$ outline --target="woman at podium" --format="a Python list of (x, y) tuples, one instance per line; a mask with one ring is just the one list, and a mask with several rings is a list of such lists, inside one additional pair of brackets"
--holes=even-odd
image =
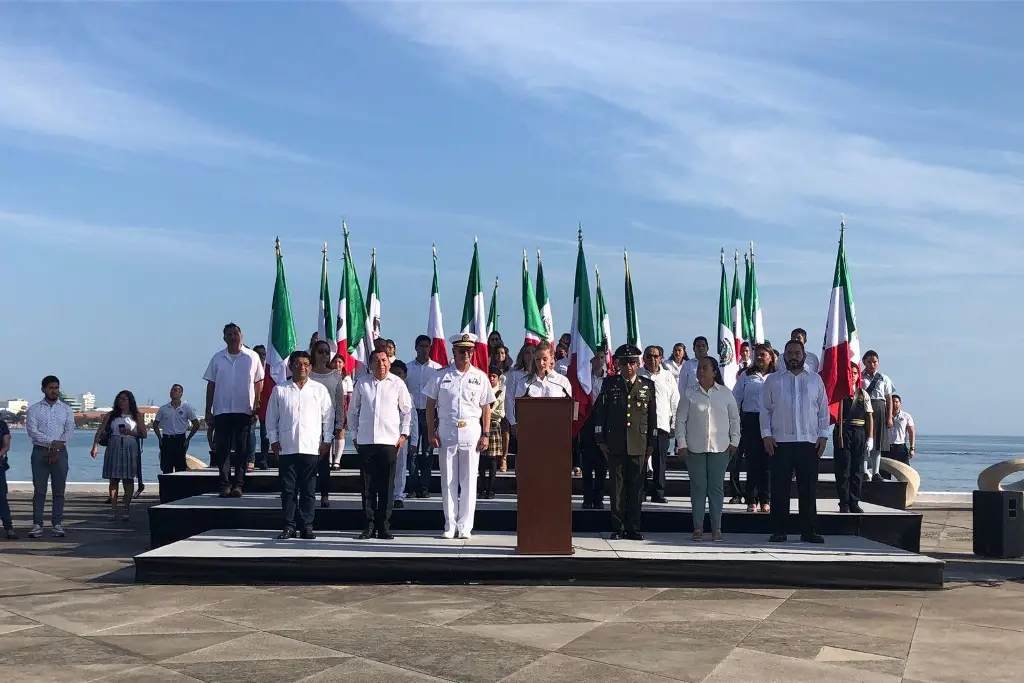
[[(554, 371), (554, 352), (551, 342), (544, 340), (538, 344), (532, 365), (525, 376), (514, 386), (514, 394), (506, 404), (506, 417), (514, 434), (517, 425), (514, 399), (524, 397), (538, 398), (549, 397), (572, 397), (572, 389), (568, 379), (564, 376)], [(506, 392), (511, 391), (511, 387), (506, 386)]]

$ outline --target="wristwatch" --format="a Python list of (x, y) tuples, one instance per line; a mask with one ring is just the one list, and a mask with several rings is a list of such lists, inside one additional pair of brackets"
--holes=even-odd
[(482, 437), (486, 437), (489, 438), (491, 434), (491, 432), (490, 431), (486, 431), (481, 433)]

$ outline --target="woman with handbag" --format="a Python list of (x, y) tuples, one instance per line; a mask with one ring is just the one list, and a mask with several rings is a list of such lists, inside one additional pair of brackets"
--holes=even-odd
[(113, 404), (114, 408), (104, 418), (95, 436), (91, 452), (93, 458), (98, 457), (98, 446), (104, 446), (104, 453), (102, 475), (109, 483), (111, 511), (109, 519), (113, 521), (118, 520), (118, 492), (119, 482), (123, 489), (123, 507), (120, 519), (128, 522), (135, 479), (138, 473), (140, 451), (139, 440), (147, 437), (147, 430), (133, 394), (126, 389), (118, 393)]

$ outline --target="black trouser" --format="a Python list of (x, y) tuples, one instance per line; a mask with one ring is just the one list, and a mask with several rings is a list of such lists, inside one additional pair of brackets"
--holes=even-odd
[(159, 456), (161, 472), (166, 473), (187, 471), (186, 454), (186, 434), (174, 435), (164, 434), (159, 441)]
[(744, 450), (741, 442), (741, 444), (732, 456), (728, 465), (729, 480), (732, 488), (731, 497), (738, 497), (742, 500), (745, 492), (740, 480), (740, 474), (743, 470), (744, 456)]
[(608, 460), (595, 441), (592, 427), (584, 426), (580, 433), (580, 445), (582, 469), (583, 493), (583, 501), (593, 503), (603, 502), (605, 480), (607, 476)]
[(316, 485), (321, 496), (330, 494), (330, 453), (321, 457), (317, 464), (316, 477)]
[(267, 456), (270, 451), (270, 443), (268, 438), (266, 425), (264, 420), (259, 420), (260, 450), (256, 453), (255, 466), (265, 468), (267, 465)]
[[(214, 416), (214, 446), (215, 456), (220, 472), (220, 484), (222, 488), (233, 486), (240, 488), (243, 486), (248, 460), (249, 443), (251, 438), (252, 416), (244, 413), (225, 413)], [(235, 467), (235, 477), (232, 483), (231, 468)]]
[(741, 416), (741, 443), (746, 461), (746, 504), (770, 504), (771, 494), (770, 460), (765, 450), (760, 431), (760, 415), (756, 412), (744, 412)]
[(479, 490), (482, 492), (493, 492), (497, 469), (497, 459), (494, 455), (489, 455), (485, 452), (481, 452), (479, 460)]
[(411, 492), (424, 494), (429, 492), (432, 473), (432, 464), (433, 456), (432, 449), (428, 438), (427, 415), (425, 409), (416, 409), (420, 439), (418, 451), (414, 453), (409, 453), (407, 466), (409, 473), (408, 487)]
[(319, 455), (297, 454), (282, 454), (279, 459), (279, 473), (282, 489), (281, 497), (284, 526), (303, 529), (312, 528), (314, 517), (315, 487), (317, 462), (321, 459)]
[(652, 480), (647, 488), (647, 493), (653, 498), (664, 498), (665, 494), (667, 459), (670, 437), (669, 433), (666, 430), (656, 429), (656, 443), (654, 452), (651, 457)]
[(903, 444), (891, 444), (889, 447), (889, 451), (883, 455), (890, 458), (909, 465), (910, 463), (909, 449), (905, 443)]
[(646, 455), (632, 455), (609, 453), (608, 458), (611, 474), (613, 489), (611, 503), (612, 531), (632, 533), (639, 532), (641, 509), (643, 497), (644, 477)]
[(815, 443), (799, 442), (776, 443), (775, 452), (771, 459), (771, 484), (772, 490), (771, 525), (774, 533), (786, 534), (790, 507), (791, 473), (796, 472), (799, 505), (800, 531), (801, 535), (811, 535), (816, 533), (816, 502), (815, 489), (818, 472), (818, 460)]
[(847, 506), (859, 503), (861, 499), (866, 439), (865, 426), (843, 425), (842, 430), (843, 447), (839, 446), (837, 441), (833, 440), (834, 452), (834, 468), (838, 497), (840, 506)]
[(393, 507), (395, 470), (397, 457), (397, 449), (396, 445), (375, 444), (365, 445), (359, 444), (357, 449), (361, 462), (362, 499), (367, 529), (390, 530), (390, 519)]

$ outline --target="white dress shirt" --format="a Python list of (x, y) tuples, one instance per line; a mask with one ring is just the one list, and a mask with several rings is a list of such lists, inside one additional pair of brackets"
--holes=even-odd
[(413, 406), (416, 410), (424, 410), (426, 407), (426, 397), (423, 393), (423, 389), (430, 380), (442, 366), (435, 361), (428, 359), (425, 364), (420, 364), (415, 360), (407, 364), (407, 372), (406, 385), (412, 398)]
[(687, 388), (693, 386), (699, 386), (697, 378), (697, 372), (699, 361), (697, 358), (686, 359), (682, 365), (679, 372), (677, 389), (680, 396), (684, 393)]
[[(527, 376), (517, 386), (515, 398), (526, 397), (565, 397), (572, 398), (572, 388), (570, 382), (565, 376), (553, 371), (541, 378), (534, 376)], [(510, 425), (517, 424), (515, 408), (515, 400), (506, 401), (506, 418)]]
[(778, 442), (816, 442), (818, 438), (829, 438), (830, 431), (828, 403), (823, 382), (820, 375), (801, 370), (797, 375), (788, 370), (779, 371), (769, 375), (763, 386), (760, 416), (761, 434), (763, 438), (772, 437)]
[(820, 362), (817, 356), (813, 353), (805, 350), (805, 358), (804, 369), (810, 373), (818, 373), (820, 368)]
[(662, 363), (662, 369), (668, 372), (677, 380), (679, 376), (682, 365), (682, 363), (678, 363), (670, 357)]
[(763, 386), (769, 373), (762, 374), (756, 371), (750, 375), (745, 369), (739, 373), (736, 384), (732, 390), (740, 412), (760, 412), (762, 405)]
[(570, 358), (566, 357), (555, 362), (554, 367), (555, 372), (563, 376), (567, 376), (568, 374), (570, 362)]
[(291, 380), (275, 386), (268, 400), (266, 416), (268, 442), (279, 443), (281, 455), (317, 455), (321, 444), (330, 443), (333, 439), (335, 412), (329, 391), (320, 383), (308, 379), (301, 387)]
[(159, 408), (155, 417), (155, 422), (159, 423), (163, 436), (178, 436), (187, 434), (193, 421), (198, 419), (195, 411), (192, 406), (185, 401), (181, 401), (177, 408), (169, 402)]
[(677, 378), (665, 369), (653, 374), (642, 367), (638, 374), (650, 378), (656, 386), (656, 399), (657, 429), (667, 432), (671, 434), (680, 397)]
[(906, 444), (907, 434), (907, 428), (915, 426), (911, 413), (901, 410), (893, 415), (893, 427), (888, 430), (888, 443), (892, 445)]
[(519, 369), (512, 369), (502, 377), (505, 379), (504, 406), (504, 413), (507, 419), (510, 412), (514, 410), (513, 404), (519, 389), (519, 385), (524, 379), (527, 373), (523, 370)]
[(230, 354), (226, 348), (221, 350), (213, 356), (203, 377), (206, 381), (215, 383), (215, 387), (212, 411), (214, 416), (231, 413), (251, 415), (255, 399), (255, 383), (264, 380), (264, 367), (258, 355), (250, 349), (242, 347), (238, 354)]
[(862, 376), (862, 387), (866, 392), (871, 385), (876, 375), (879, 379), (873, 391), (869, 393), (869, 400), (882, 400), (886, 399), (894, 393), (894, 387), (890, 378), (880, 371), (870, 375), (865, 372)]
[(353, 438), (358, 445), (380, 444), (385, 445), (396, 445), (401, 435), (410, 436), (412, 417), (412, 400), (404, 381), (397, 376), (389, 373), (382, 379), (377, 379), (371, 372), (360, 377), (356, 382), (348, 408), (347, 423), (355, 432)]
[(74, 412), (70, 406), (59, 400), (52, 404), (44, 399), (28, 407), (26, 414), (26, 430), (30, 439), (34, 445), (48, 448), (53, 441), (59, 441), (67, 444), (75, 429)]
[[(456, 428), (459, 422), (478, 425), (484, 408), (494, 402), (495, 396), (488, 377), (484, 372), (473, 366), (469, 366), (465, 372), (460, 372), (453, 363), (437, 373), (424, 389), (425, 396), (436, 400), (436, 409), (441, 429), (449, 432)], [(483, 425), (485, 430), (490, 425)]]
[(738, 446), (740, 441), (740, 425), (739, 414), (733, 394), (727, 387), (717, 384), (706, 390), (698, 384), (696, 387), (691, 386), (680, 396), (675, 421), (676, 448), (688, 448), (690, 453), (721, 453), (727, 451), (730, 446)]

